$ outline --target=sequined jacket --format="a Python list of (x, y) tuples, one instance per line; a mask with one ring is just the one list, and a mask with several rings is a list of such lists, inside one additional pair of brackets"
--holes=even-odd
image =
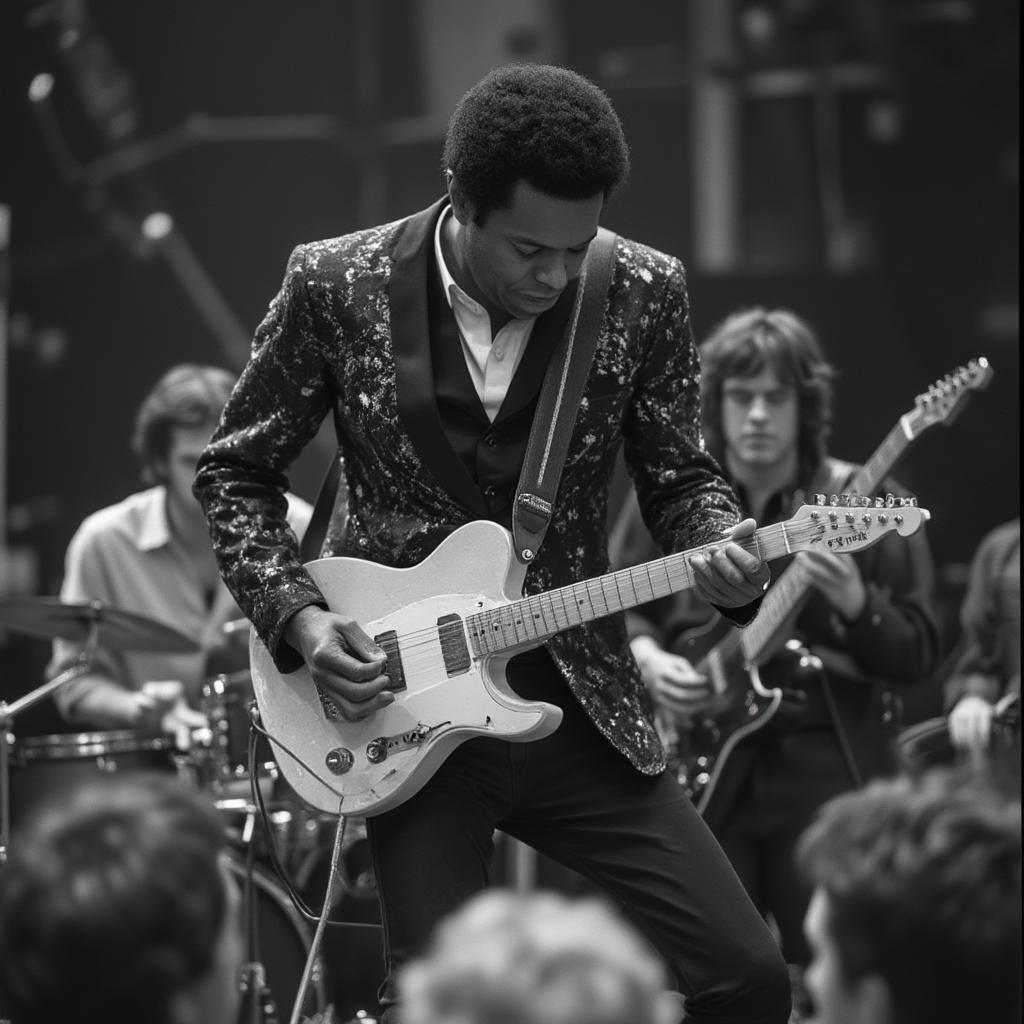
[[(287, 621), (301, 607), (324, 600), (298, 558), (296, 544), (284, 518), (285, 471), (316, 433), (328, 412), (334, 419), (348, 505), (331, 522), (321, 554), (355, 556), (398, 568), (417, 564), (454, 528), (487, 515), (478, 487), (449, 444), (437, 412), (427, 337), (427, 271), (434, 227), (444, 203), (399, 221), (295, 248), (281, 288), (257, 330), (251, 355), (198, 467), (194, 491), (205, 508), (219, 565), (229, 588), (284, 672), (298, 667), (298, 654), (281, 638)], [(700, 428), (699, 359), (692, 335), (684, 268), (677, 259), (620, 237), (596, 352), (584, 390), (546, 541), (526, 575), (523, 593), (532, 594), (609, 572), (606, 527), (609, 485), (620, 440), (652, 529), (666, 550), (683, 550), (716, 539), (740, 518), (735, 496), (704, 446)], [(546, 644), (570, 688), (601, 732), (640, 771), (653, 775), (664, 768), (664, 752), (652, 724), (650, 703), (628, 648), (621, 614), (573, 628)]]

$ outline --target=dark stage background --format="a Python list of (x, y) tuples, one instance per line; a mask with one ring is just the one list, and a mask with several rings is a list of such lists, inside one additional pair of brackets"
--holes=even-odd
[[(186, 359), (240, 368), (250, 334), (277, 288), (291, 246), (397, 217), (432, 202), (443, 185), (438, 159), (446, 116), (459, 95), (492, 65), (519, 58), (567, 63), (607, 88), (624, 122), (635, 160), (631, 184), (607, 210), (606, 225), (683, 258), (689, 268), (697, 337), (741, 304), (789, 305), (815, 323), (840, 374), (833, 450), (863, 461), (932, 382), (982, 354), (996, 369), (990, 388), (971, 397), (957, 422), (929, 430), (896, 470), (934, 515), (930, 530), (946, 613), (955, 616), (966, 561), (987, 529), (1019, 513), (1018, 312), (1018, 4), (1009, 0), (939, 3), (904, 0), (522, 0), (236, 0), (128, 3), (117, 0), (2, 4), (3, 143), (0, 200), (10, 212), (4, 405), (7, 557), (0, 592), (57, 593), (66, 543), (83, 516), (137, 488), (139, 477), (127, 443), (137, 402), (163, 369)], [(47, 645), (0, 633), (0, 698), (38, 686)], [(295, 466), (294, 488), (312, 500), (328, 448), (322, 444)], [(48, 728), (45, 708), (32, 711), (28, 730)]]

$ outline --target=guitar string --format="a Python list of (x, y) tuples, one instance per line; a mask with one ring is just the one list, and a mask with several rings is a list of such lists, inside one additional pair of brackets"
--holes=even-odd
[[(684, 582), (692, 585), (692, 573), (682, 559), (715, 548), (717, 544), (708, 544), (652, 563), (565, 586), (540, 594), (532, 595), (466, 616), (464, 621), (468, 624), (475, 622), (484, 627), (492, 625), (504, 632), (529, 622), (531, 613), (535, 621), (539, 616), (545, 627), (545, 635), (552, 635), (580, 623), (571, 622), (565, 597), (587, 591), (586, 598), (593, 605), (593, 589), (599, 589), (607, 607), (609, 594), (614, 590), (618, 599), (622, 600), (622, 584), (627, 582), (637, 598), (634, 577), (646, 569), (649, 578), (651, 564), (662, 567), (671, 586), (673, 572), (677, 583), (681, 575)], [(435, 650), (438, 630), (437, 624), (395, 635), (403, 652), (425, 646)], [(556, 627), (551, 631), (544, 620), (545, 605), (550, 607), (550, 616)], [(486, 647), (489, 632), (482, 629), (476, 639)], [(565, 625), (559, 623), (556, 602), (561, 604)], [(524, 609), (526, 614), (517, 619), (512, 609)], [(610, 609), (593, 617), (602, 617), (619, 609)], [(571, 602), (577, 608), (584, 600)], [(496, 622), (504, 615), (506, 622)], [(526, 640), (539, 638), (526, 636)], [(531, 603), (539, 608), (531, 609)]]
[[(709, 545), (604, 577), (585, 581), (474, 613), (466, 617), (467, 623), (477, 622), (484, 626), (493, 626), (494, 632), (483, 630), (473, 636), (486, 648), (489, 637), (504, 636), (510, 629), (517, 638), (510, 646), (534, 640), (542, 640), (553, 634), (575, 626), (586, 620), (574, 621), (565, 597), (573, 596), (573, 611), (588, 603), (595, 608), (595, 587), (606, 605), (613, 588), (617, 599), (622, 600), (622, 582), (628, 583), (634, 593), (634, 598), (639, 604), (660, 595), (653, 588), (649, 567), (656, 564), (664, 571), (670, 587), (676, 589), (681, 576), (685, 584), (692, 585), (690, 569), (680, 560), (691, 555), (718, 545)], [(398, 635), (403, 651), (411, 652), (423, 644), (435, 649), (437, 626), (429, 626)], [(820, 534), (821, 524), (801, 530), (800, 525), (774, 524), (778, 528), (790, 526), (788, 537), (802, 545), (809, 536)], [(534, 620), (540, 618), (544, 628), (543, 635), (520, 635), (520, 628), (530, 623), (531, 614)], [(648, 576), (647, 585), (652, 587), (651, 598), (637, 592), (637, 575), (646, 570)], [(518, 605), (526, 609), (526, 615), (516, 619), (514, 610)], [(605, 616), (621, 608), (598, 611), (590, 618)], [(552, 630), (545, 620), (547, 610), (555, 624)], [(563, 623), (559, 621), (558, 603), (562, 606)], [(763, 535), (774, 528), (766, 527), (761, 533), (762, 538), (769, 540)], [(613, 583), (608, 581), (620, 577)], [(585, 592), (583, 597), (575, 596)], [(531, 603), (540, 609), (530, 607)]]
[[(587, 600), (593, 605), (593, 589), (598, 588), (607, 605), (607, 593), (613, 589), (621, 601), (622, 582), (627, 582), (636, 595), (635, 577), (644, 570), (650, 578), (650, 566), (657, 565), (666, 573), (667, 582), (673, 587), (682, 578), (685, 584), (692, 586), (692, 573), (684, 560), (698, 553), (702, 554), (721, 545), (713, 542), (645, 564), (541, 593), (467, 615), (463, 622), (494, 626), (496, 633), (481, 631), (476, 640), (486, 648), (487, 637), (502, 634), (509, 630), (515, 631), (530, 620), (526, 617), (515, 619), (511, 610), (520, 607), (529, 609), (530, 603), (549, 606), (555, 629), (550, 631), (545, 622), (544, 637), (527, 635), (517, 642), (545, 639), (549, 636), (580, 624), (587, 619), (571, 622), (565, 598), (587, 590), (585, 598), (572, 602), (575, 607)], [(820, 535), (823, 524), (805, 525), (791, 521), (762, 528), (755, 536), (767, 542), (784, 538), (802, 546), (813, 536)], [(436, 649), (438, 628), (436, 624), (396, 635), (401, 651), (413, 658), (417, 648)], [(565, 625), (559, 623), (556, 601), (562, 605), (562, 613), (567, 621)], [(597, 613), (590, 618), (603, 617), (622, 608)], [(546, 609), (542, 607), (534, 616), (540, 615), (542, 621)], [(859, 526), (847, 523), (847, 529), (857, 530)], [(644, 596), (638, 603), (650, 600)], [(506, 622), (497, 621), (503, 616)], [(652, 592), (652, 599), (658, 595)]]

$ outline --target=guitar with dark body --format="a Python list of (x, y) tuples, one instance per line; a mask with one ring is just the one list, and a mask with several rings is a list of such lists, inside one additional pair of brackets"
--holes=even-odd
[[(660, 727), (680, 783), (704, 816), (717, 792), (728, 758), (747, 737), (766, 726), (776, 715), (799, 711), (803, 694), (798, 688), (783, 689), (762, 676), (776, 668), (784, 679), (822, 670), (817, 658), (791, 638), (794, 624), (813, 587), (799, 561), (790, 563), (769, 588), (755, 621), (740, 630), (719, 615), (705, 626), (688, 634), (675, 652), (686, 658), (709, 682), (712, 694), (708, 708), (682, 728), (661, 722)], [(928, 391), (916, 397), (915, 408), (902, 417), (848, 486), (851, 491), (869, 493), (877, 488), (912, 441), (933, 424), (952, 422), (971, 391), (987, 388), (993, 372), (988, 361), (981, 357), (931, 386)]]

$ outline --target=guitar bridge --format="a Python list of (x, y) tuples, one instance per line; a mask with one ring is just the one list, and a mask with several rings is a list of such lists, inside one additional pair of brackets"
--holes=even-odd
[(383, 762), (390, 754), (419, 746), (435, 731), (452, 724), (450, 720), (431, 726), (419, 724), (413, 729), (400, 734), (378, 737), (372, 740), (367, 744), (366, 751), (367, 760), (371, 763), (376, 764)]

